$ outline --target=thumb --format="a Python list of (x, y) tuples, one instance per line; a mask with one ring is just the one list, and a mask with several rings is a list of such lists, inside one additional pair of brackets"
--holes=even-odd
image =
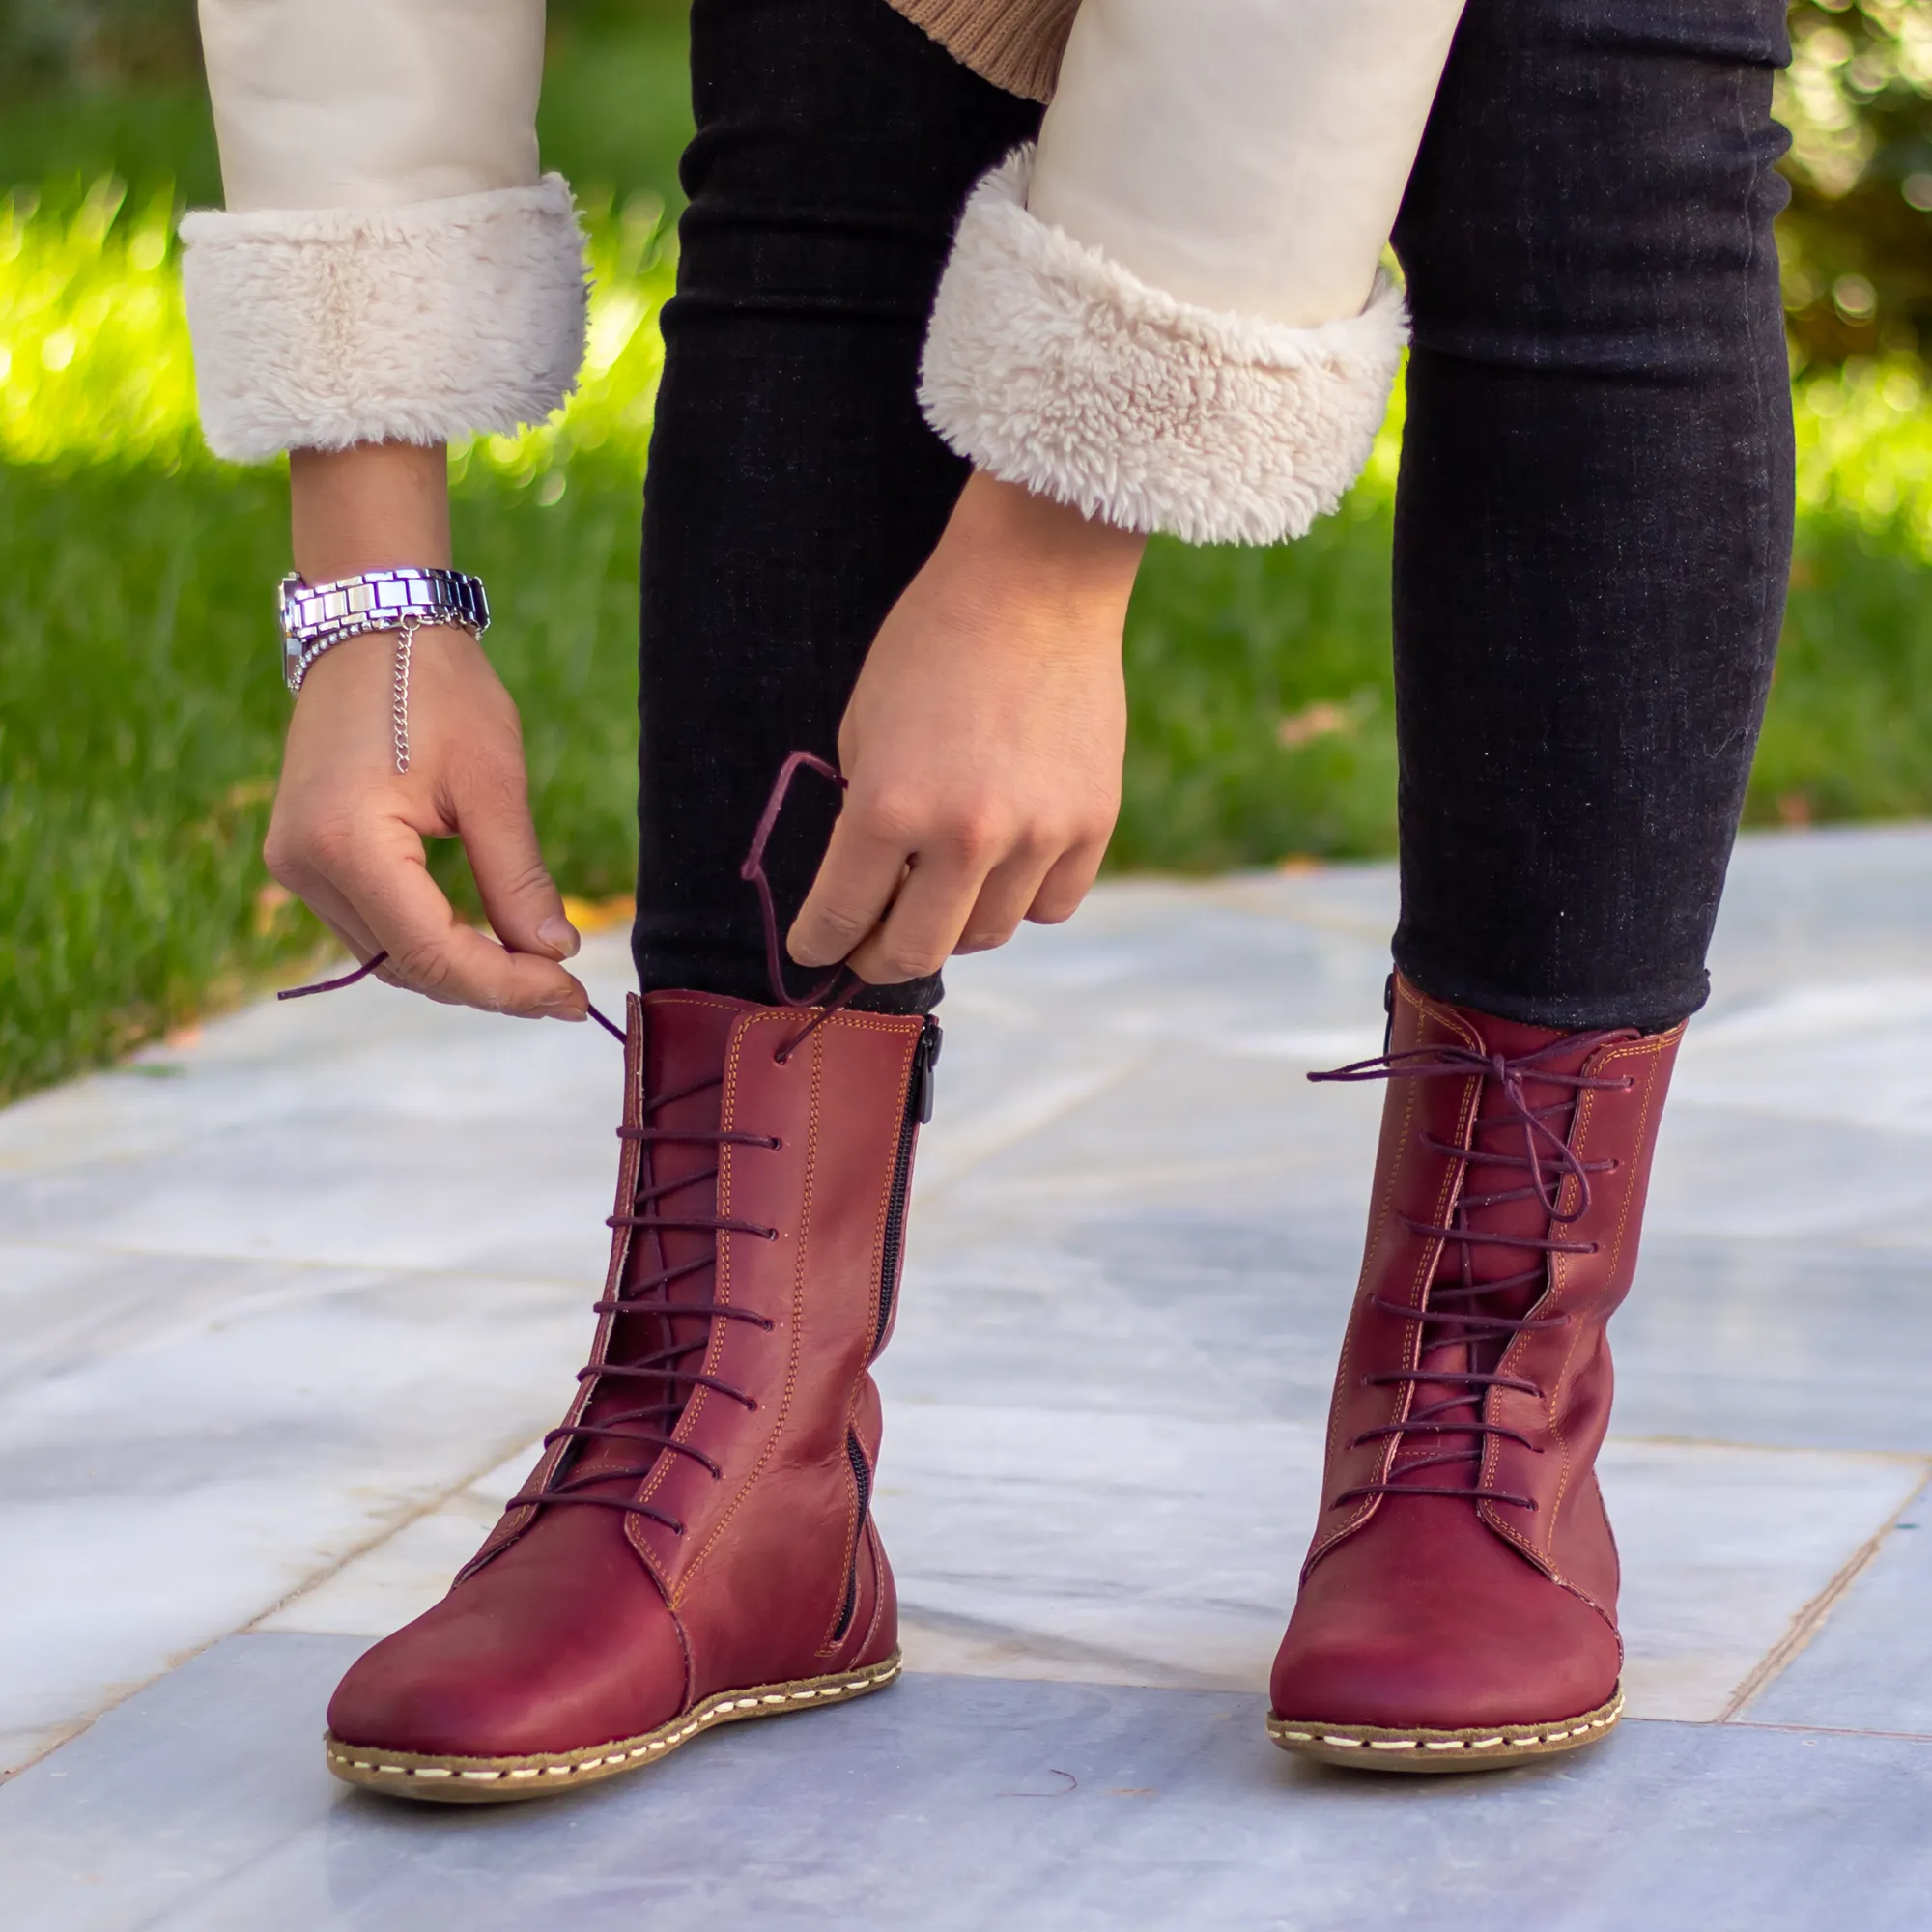
[(578, 952), (582, 940), (565, 914), (562, 896), (546, 867), (529, 810), (525, 770), (520, 762), (474, 774), (454, 802), (456, 822), (491, 925), (507, 949), (560, 961)]

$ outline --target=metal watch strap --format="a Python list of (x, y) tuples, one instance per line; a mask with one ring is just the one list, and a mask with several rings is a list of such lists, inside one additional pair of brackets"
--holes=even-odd
[(490, 612), (484, 585), (478, 578), (447, 568), (407, 568), (373, 571), (313, 586), (293, 572), (281, 581), (279, 604), (285, 681), (292, 694), (298, 693), (307, 670), (326, 650), (350, 638), (384, 631), (411, 631), (432, 625), (455, 625), (480, 639), (489, 626)]

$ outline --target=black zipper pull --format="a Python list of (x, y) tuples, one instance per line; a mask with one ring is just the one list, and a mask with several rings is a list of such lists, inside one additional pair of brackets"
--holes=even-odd
[(927, 1014), (920, 1038), (915, 1046), (913, 1073), (917, 1094), (917, 1119), (921, 1125), (929, 1123), (933, 1117), (935, 1101), (935, 1084), (934, 1069), (943, 1042), (943, 1031), (938, 1021)]

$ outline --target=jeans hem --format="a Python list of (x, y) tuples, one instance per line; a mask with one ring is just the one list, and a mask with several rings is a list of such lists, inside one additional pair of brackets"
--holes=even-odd
[(1525, 991), (1483, 980), (1453, 968), (1442, 967), (1398, 952), (1394, 962), (1405, 979), (1432, 999), (1514, 1023), (1571, 1031), (1632, 1028), (1645, 1034), (1663, 1032), (1699, 1010), (1710, 997), (1709, 972), (1700, 970), (1690, 981), (1669, 986), (1578, 995)]

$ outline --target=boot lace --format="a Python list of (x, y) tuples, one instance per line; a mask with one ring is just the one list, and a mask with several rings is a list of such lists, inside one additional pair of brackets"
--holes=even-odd
[[(1433, 1452), (1392, 1462), (1388, 1477), (1342, 1492), (1335, 1503), (1386, 1494), (1431, 1495), (1538, 1508), (1535, 1498), (1483, 1486), (1479, 1479), (1488, 1437), (1501, 1437), (1543, 1452), (1520, 1432), (1485, 1419), (1488, 1391), (1499, 1387), (1545, 1398), (1541, 1384), (1495, 1370), (1515, 1335), (1566, 1325), (1570, 1316), (1507, 1315), (1499, 1298), (1536, 1290), (1522, 1306), (1533, 1307), (1546, 1288), (1551, 1256), (1593, 1254), (1599, 1245), (1563, 1236), (1590, 1208), (1590, 1178), (1616, 1170), (1617, 1159), (1581, 1160), (1569, 1144), (1570, 1123), (1582, 1092), (1630, 1089), (1632, 1080), (1558, 1070), (1548, 1064), (1636, 1037), (1628, 1028), (1564, 1037), (1516, 1058), (1445, 1043), (1392, 1052), (1307, 1077), (1316, 1082), (1479, 1077), (1502, 1097), (1502, 1111), (1484, 1117), (1480, 1093), (1466, 1147), (1423, 1135), (1424, 1148), (1464, 1164), (1464, 1179), (1445, 1226), (1402, 1215), (1409, 1234), (1444, 1244), (1419, 1308), (1375, 1294), (1372, 1307), (1421, 1328), (1415, 1368), (1369, 1374), (1366, 1386), (1412, 1385), (1444, 1388), (1450, 1393), (1411, 1410), (1406, 1419), (1358, 1434), (1349, 1447), (1392, 1440), (1398, 1460), (1410, 1436), (1435, 1445)], [(1541, 1236), (1483, 1229), (1472, 1217), (1533, 1199), (1549, 1220), (1548, 1232)], [(1478, 1280), (1475, 1256), (1480, 1248), (1517, 1250), (1526, 1265), (1505, 1276)], [(1469, 1192), (1471, 1170), (1500, 1169), (1499, 1180), (1521, 1175), (1521, 1183)], [(1563, 1091), (1553, 1102), (1532, 1107), (1524, 1084), (1532, 1080)], [(1561, 1206), (1565, 1184), (1575, 1179), (1574, 1206)], [(1442, 1264), (1453, 1250), (1458, 1258), (1450, 1274)], [(1501, 1139), (1498, 1149), (1483, 1146), (1486, 1134)], [(1436, 1481), (1412, 1480), (1427, 1471), (1439, 1471)], [(1461, 1469), (1468, 1480), (1449, 1481), (1449, 1472)]]
[[(708, 1252), (621, 1283), (617, 1293), (592, 1304), (599, 1316), (652, 1319), (661, 1324), (664, 1345), (635, 1360), (592, 1362), (577, 1373), (580, 1386), (615, 1382), (656, 1384), (662, 1399), (552, 1430), (542, 1440), (546, 1453), (558, 1441), (621, 1443), (648, 1452), (636, 1465), (600, 1466), (571, 1474), (571, 1458), (562, 1459), (542, 1483), (510, 1498), (508, 1509), (590, 1505), (658, 1521), (681, 1537), (686, 1525), (668, 1511), (620, 1493), (603, 1493), (603, 1485), (642, 1482), (665, 1451), (696, 1461), (718, 1482), (724, 1472), (712, 1457), (672, 1434), (694, 1391), (705, 1387), (755, 1413), (757, 1399), (724, 1378), (685, 1365), (692, 1354), (708, 1354), (714, 1323), (739, 1321), (771, 1332), (775, 1322), (755, 1311), (716, 1302), (673, 1302), (668, 1293), (675, 1283), (717, 1265), (717, 1236), (729, 1233), (776, 1241), (779, 1230), (748, 1220), (668, 1207), (673, 1199), (695, 1188), (716, 1185), (719, 1162), (669, 1182), (656, 1180), (653, 1149), (668, 1145), (781, 1149), (780, 1138), (750, 1131), (667, 1128), (652, 1123), (663, 1109), (724, 1083), (723, 1071), (667, 1093), (642, 1097), (640, 1125), (617, 1128), (619, 1140), (640, 1144), (639, 1179), (629, 1210), (608, 1217), (607, 1226), (633, 1231), (632, 1251), (654, 1239), (658, 1261), (666, 1262), (666, 1234), (710, 1234)], [(834, 766), (808, 752), (793, 752), (781, 768), (739, 875), (757, 891), (773, 1003), (789, 1009), (819, 1008), (802, 1029), (775, 1049), (773, 1059), (781, 1065), (865, 985), (842, 962), (819, 986), (795, 997), (786, 987), (765, 852), (796, 774), (807, 768), (841, 786), (846, 782)], [(389, 955), (383, 950), (349, 974), (277, 993), (280, 1001), (346, 989), (379, 971)], [(588, 1014), (622, 1045), (624, 1030), (591, 1004)], [(693, 1339), (679, 1343), (671, 1324), (689, 1320), (706, 1324)]]

